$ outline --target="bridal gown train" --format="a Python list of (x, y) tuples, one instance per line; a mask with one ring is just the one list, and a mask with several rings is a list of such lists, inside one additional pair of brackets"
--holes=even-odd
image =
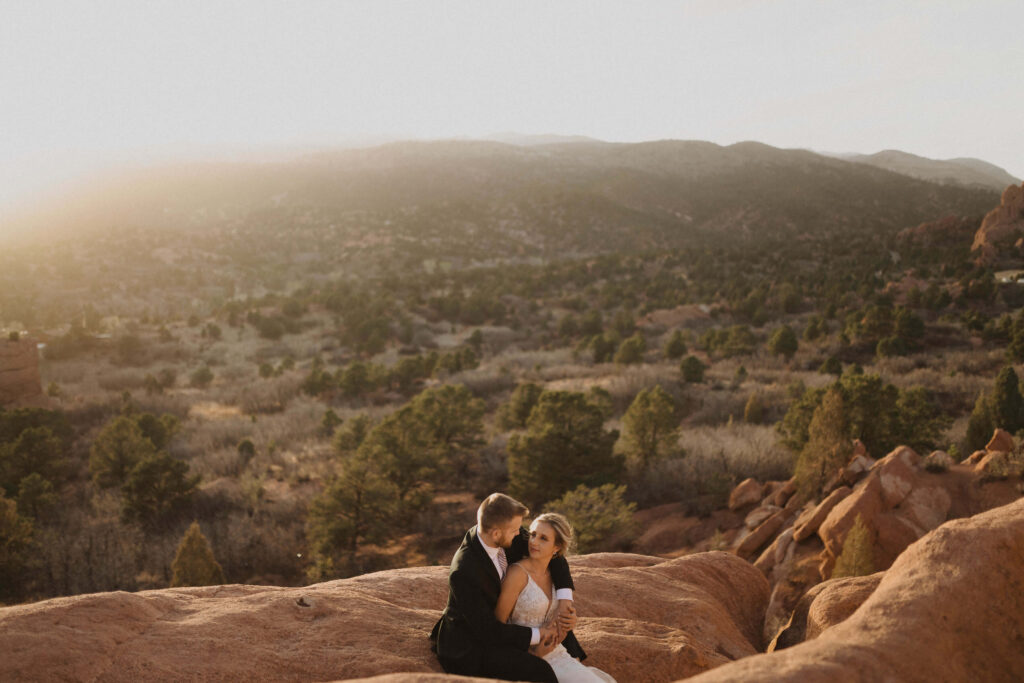
[[(539, 627), (553, 615), (557, 608), (554, 586), (549, 597), (530, 576), (526, 586), (520, 594), (509, 620), (510, 623), (531, 627)], [(549, 653), (544, 658), (552, 668), (560, 683), (616, 683), (614, 678), (599, 669), (586, 666), (570, 655), (563, 645), (559, 644)]]

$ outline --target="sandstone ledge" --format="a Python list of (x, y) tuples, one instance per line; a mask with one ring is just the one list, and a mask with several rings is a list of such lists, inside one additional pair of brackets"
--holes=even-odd
[[(236, 585), (74, 596), (0, 609), (0, 680), (251, 680), (320, 681), (380, 677), (373, 680), (413, 682), (467, 679), (442, 675), (426, 638), (447, 597), (446, 566), (394, 570), (299, 588)], [(759, 571), (730, 553), (711, 552), (669, 560), (636, 555), (602, 554), (572, 558), (580, 617), (577, 635), (590, 655), (587, 663), (604, 669), (622, 681), (673, 681), (758, 653), (769, 585)]]

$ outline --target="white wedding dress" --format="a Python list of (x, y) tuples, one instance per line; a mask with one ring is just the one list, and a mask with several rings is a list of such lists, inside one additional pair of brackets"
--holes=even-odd
[[(539, 627), (555, 613), (557, 606), (554, 597), (555, 590), (552, 586), (552, 594), (548, 597), (532, 577), (528, 577), (528, 582), (520, 594), (509, 619), (510, 623), (531, 627)], [(570, 655), (563, 645), (559, 644), (549, 653), (544, 658), (552, 668), (560, 683), (616, 683), (614, 678), (599, 669), (586, 666)]]

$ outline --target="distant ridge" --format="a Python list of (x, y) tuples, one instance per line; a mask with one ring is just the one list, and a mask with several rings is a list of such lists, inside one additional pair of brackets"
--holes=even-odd
[(485, 136), (480, 139), (521, 146), (532, 146), (569, 143), (586, 143), (603, 142), (600, 140), (586, 136), (574, 135), (542, 134), (524, 134), (513, 132), (498, 132)]
[(470, 259), (506, 253), (542, 256), (667, 248), (704, 243), (744, 243), (753, 246), (836, 233), (887, 235), (947, 215), (980, 216), (999, 200), (992, 186), (934, 183), (863, 163), (853, 163), (799, 149), (781, 149), (749, 140), (724, 147), (707, 141), (665, 140), (621, 144), (566, 136), (524, 136), (537, 144), (513, 144), (481, 139), (391, 142), (377, 147), (329, 150), (286, 161), (259, 163), (198, 163), (156, 167), (97, 181), (11, 226), (24, 236), (120, 227), (199, 229), (230, 223), (245, 229), (276, 229), (282, 226), (360, 222), (401, 241), (441, 240)]
[(916, 178), (933, 182), (991, 189), (1001, 191), (1009, 185), (1020, 184), (1021, 180), (1013, 176), (1003, 169), (988, 162), (974, 158), (959, 158), (944, 160), (936, 160), (897, 150), (884, 150), (873, 154), (825, 154), (852, 162), (865, 164)]

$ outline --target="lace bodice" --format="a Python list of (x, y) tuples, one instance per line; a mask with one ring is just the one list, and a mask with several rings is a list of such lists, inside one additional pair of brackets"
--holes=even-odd
[(527, 572), (528, 581), (518, 598), (514, 608), (509, 618), (509, 623), (531, 627), (540, 627), (557, 609), (556, 603), (554, 599), (555, 589), (552, 585), (551, 596), (546, 596), (542, 589)]

